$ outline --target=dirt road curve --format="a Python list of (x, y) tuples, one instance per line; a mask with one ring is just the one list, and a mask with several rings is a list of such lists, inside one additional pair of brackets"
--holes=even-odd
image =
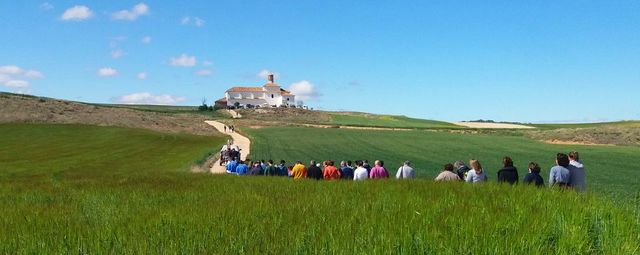
[(472, 128), (491, 129), (531, 129), (536, 127), (515, 124), (499, 123), (495, 123), (473, 122), (455, 122), (452, 124), (455, 124), (461, 126)]
[[(244, 160), (246, 159), (246, 156), (250, 154), (250, 140), (246, 137), (240, 134), (236, 133), (225, 132), (225, 124), (215, 121), (205, 121), (205, 123), (214, 127), (220, 132), (230, 135), (232, 139), (234, 144), (238, 146), (241, 150), (241, 159)], [(211, 173), (216, 174), (223, 174), (227, 172), (224, 166), (220, 166), (220, 160), (218, 160), (213, 166), (210, 170)]]

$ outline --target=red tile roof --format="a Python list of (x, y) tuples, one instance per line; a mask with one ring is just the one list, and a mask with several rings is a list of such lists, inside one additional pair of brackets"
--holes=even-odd
[(262, 92), (265, 90), (261, 87), (233, 87), (230, 89), (226, 91), (228, 92)]

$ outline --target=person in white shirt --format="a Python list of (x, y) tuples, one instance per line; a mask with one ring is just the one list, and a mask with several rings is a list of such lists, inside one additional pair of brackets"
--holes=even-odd
[(575, 151), (571, 151), (568, 156), (570, 161), (568, 168), (570, 175), (570, 179), (569, 183), (571, 187), (575, 190), (580, 193), (584, 193), (586, 190), (586, 175), (584, 166), (580, 160), (579, 152)]
[(486, 175), (483, 170), (482, 166), (478, 160), (473, 159), (470, 161), (470, 165), (472, 168), (468, 173), (466, 178), (465, 181), (468, 182), (474, 183), (483, 182), (487, 181)]
[(360, 181), (367, 180), (369, 175), (367, 169), (363, 167), (363, 161), (359, 160), (357, 161), (356, 162), (356, 170), (354, 171), (354, 175), (353, 180), (356, 181)]
[(411, 162), (409, 161), (405, 161), (403, 166), (401, 166), (398, 170), (396, 174), (396, 179), (410, 179), (415, 178), (415, 175), (414, 170), (411, 166)]

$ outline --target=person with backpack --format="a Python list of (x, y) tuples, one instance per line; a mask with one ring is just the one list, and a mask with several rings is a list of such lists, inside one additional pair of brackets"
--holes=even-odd
[(396, 174), (396, 179), (411, 179), (415, 178), (415, 175), (414, 170), (411, 166), (411, 162), (407, 160), (404, 163), (398, 170)]
[(323, 178), (323, 174), (322, 170), (317, 164), (315, 160), (311, 160), (310, 163), (309, 167), (307, 169), (307, 178), (318, 180), (322, 180)]
[(510, 157), (506, 156), (502, 159), (503, 164), (503, 168), (498, 171), (497, 175), (498, 179), (497, 179), (499, 183), (508, 183), (512, 185), (518, 183), (519, 179), (517, 168), (514, 165), (513, 161)]
[(261, 166), (260, 165), (260, 161), (255, 161), (257, 162), (252, 162), (250, 165), (249, 163), (250, 169), (248, 173), (249, 176), (258, 176), (263, 175), (263, 170)]
[(534, 162), (530, 162), (529, 165), (528, 170), (529, 168), (529, 173), (524, 177), (523, 182), (526, 185), (533, 184), (538, 187), (540, 187), (544, 186), (544, 181), (541, 175), (540, 174), (541, 169), (539, 165), (538, 164)]
[[(242, 176), (247, 175), (249, 171), (249, 167), (244, 161), (240, 160), (239, 159), (237, 167), (235, 168), (235, 172), (238, 176)], [(248, 159), (247, 161), (249, 161)]]
[(372, 168), (371, 169), (369, 173), (369, 178), (372, 179), (384, 179), (389, 178), (389, 175), (387, 171), (384, 167), (384, 161), (380, 160), (376, 160), (374, 164), (376, 165)]
[(471, 169), (467, 166), (466, 166), (464, 162), (460, 160), (459, 160), (454, 163), (454, 167), (456, 170), (456, 172), (460, 180), (465, 180), (466, 178), (467, 172)]
[(461, 180), (456, 172), (455, 174), (454, 171), (454, 165), (450, 163), (447, 163), (444, 167), (444, 168), (441, 172), (435, 179), (436, 182), (442, 182), (459, 181)]
[(339, 180), (341, 177), (341, 173), (338, 168), (337, 168), (333, 165), (335, 164), (333, 160), (329, 160), (324, 163), (326, 164), (323, 172), (323, 176), (324, 180)]
[(354, 176), (354, 171), (352, 167), (350, 166), (350, 162), (348, 162), (342, 161), (340, 171), (341, 169), (341, 178), (347, 180), (352, 180)]
[(549, 182), (549, 186), (552, 187), (569, 188), (571, 179), (570, 172), (567, 168), (570, 164), (569, 158), (566, 154), (562, 153), (558, 153), (556, 156), (556, 166), (552, 167), (550, 170)]
[(237, 158), (233, 158), (232, 160), (228, 162), (226, 166), (226, 170), (228, 174), (236, 174), (236, 168), (238, 164), (238, 160)]
[(569, 164), (568, 168), (570, 173), (570, 184), (573, 189), (580, 193), (584, 193), (586, 190), (586, 177), (585, 170), (584, 166), (580, 160), (579, 152), (575, 151), (569, 152)]
[(277, 176), (279, 175), (279, 171), (277, 167), (273, 165), (273, 160), (268, 160), (266, 164), (265, 168), (263, 171), (265, 176)]
[(473, 158), (470, 162), (471, 170), (468, 171), (465, 181), (467, 182), (474, 183), (486, 182), (487, 178), (485, 173), (479, 161), (474, 159)]

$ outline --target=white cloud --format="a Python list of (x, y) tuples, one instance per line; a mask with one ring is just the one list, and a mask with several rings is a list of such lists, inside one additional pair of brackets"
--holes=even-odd
[(289, 87), (289, 91), (291, 91), (291, 93), (295, 95), (297, 100), (314, 100), (318, 99), (321, 95), (317, 90), (313, 84), (306, 80), (304, 80), (294, 83)]
[(5, 86), (15, 88), (28, 88), (30, 85), (28, 81), (22, 80), (10, 80), (8, 81), (4, 82)]
[(170, 60), (170, 64), (174, 66), (180, 66), (187, 67), (191, 67), (196, 65), (196, 57), (194, 56), (189, 56), (186, 54), (182, 54), (178, 57), (172, 58)]
[(158, 95), (154, 95), (148, 92), (142, 92), (140, 93), (135, 93), (112, 98), (112, 101), (119, 103), (126, 104), (145, 104), (168, 105), (174, 105), (186, 101), (186, 97), (174, 96), (166, 94)]
[(137, 74), (136, 77), (141, 80), (143, 80), (147, 78), (147, 73), (145, 72), (141, 72)]
[(210, 61), (206, 60), (208, 61), (203, 61), (202, 65), (205, 66), (210, 66), (214, 63), (211, 61)]
[(145, 44), (148, 44), (152, 42), (152, 37), (148, 36), (146, 36), (142, 38), (141, 42)]
[(4, 74), (4, 77), (16, 76), (20, 76), (28, 78), (43, 78), (44, 76), (40, 71), (34, 70), (25, 70), (15, 65), (7, 65), (3, 66), (0, 66), (0, 74)]
[(34, 70), (29, 70), (24, 72), (24, 76), (30, 78), (43, 78), (44, 76), (41, 72)]
[(121, 49), (116, 49), (112, 51), (111, 50), (111, 54), (110, 52), (112, 58), (117, 59), (123, 56), (124, 55), (124, 51)]
[(193, 73), (199, 76), (209, 76), (213, 74), (214, 73), (210, 70), (206, 69), (201, 69), (203, 70), (199, 70)]
[(183, 25), (186, 25), (190, 23), (191, 18), (187, 16), (185, 18), (184, 16), (181, 20), (181, 24)]
[(64, 20), (79, 21), (91, 18), (93, 16), (93, 12), (86, 6), (82, 5), (77, 5), (68, 9), (62, 14), (61, 19)]
[(0, 83), (4, 83), (3, 84), (8, 81), (11, 80), (11, 77), (8, 75), (0, 73)]
[(100, 68), (97, 73), (98, 73), (99, 76), (105, 77), (109, 77), (116, 76), (118, 73), (119, 72), (115, 69), (108, 67), (104, 67), (106, 68)]
[(137, 19), (138, 17), (149, 14), (149, 6), (143, 3), (139, 3), (129, 10), (121, 10), (116, 12), (112, 14), (112, 19), (117, 20), (122, 20), (133, 21)]
[(19, 67), (14, 65), (8, 65), (4, 66), (0, 66), (0, 73), (5, 74), (20, 74), (24, 71)]
[(194, 25), (198, 27), (200, 27), (204, 26), (205, 22), (203, 19), (196, 17), (194, 19)]
[(194, 17), (186, 16), (182, 18), (180, 23), (183, 25), (193, 25), (197, 27), (201, 27), (205, 25), (206, 21), (198, 17)]
[(44, 11), (48, 11), (54, 9), (54, 6), (51, 4), (47, 2), (42, 3), (39, 7), (40, 9)]
[(264, 69), (260, 71), (255, 75), (259, 78), (264, 79), (268, 79), (268, 75), (271, 74), (273, 74), (275, 79), (276, 79), (280, 78), (280, 74), (276, 72), (273, 72), (269, 70)]

